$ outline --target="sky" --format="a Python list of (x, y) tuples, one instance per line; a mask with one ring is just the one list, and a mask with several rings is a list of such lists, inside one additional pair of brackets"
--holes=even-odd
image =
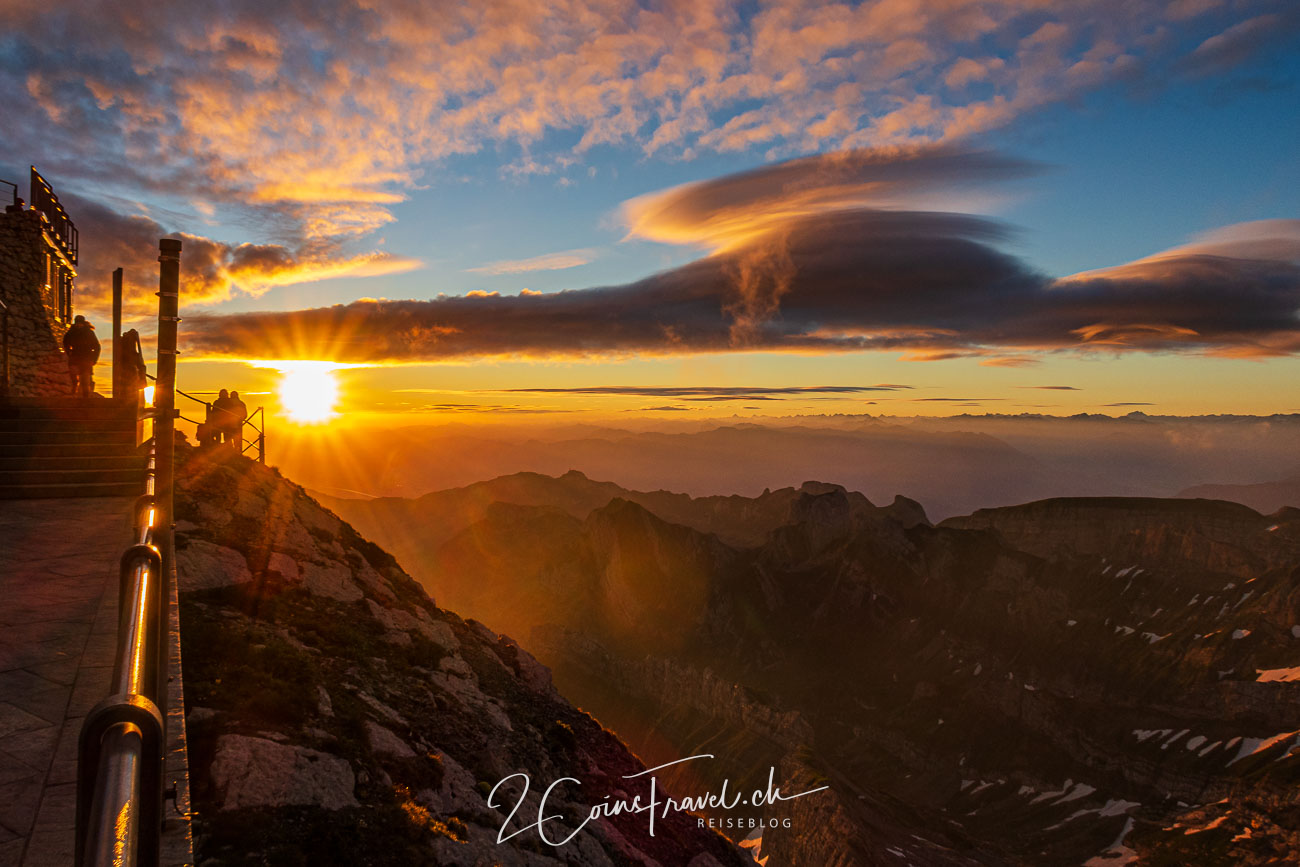
[(687, 418), (834, 413), (928, 415), (967, 412), (1300, 413), (1300, 7), (1285, 0), (869, 0), (858, 3), (577, 1), (560, 3), (208, 2), (162, 15), (140, 2), (38, 4), (0, 1), (0, 73), (8, 121), (0, 127), (0, 177), (25, 184), (29, 162), (52, 182), (81, 231), (77, 309), (104, 323), (109, 272), (126, 268), (129, 316), (148, 332), (159, 236), (183, 238), (182, 387), (198, 392), (234, 386), (281, 410), (275, 391), (289, 361), (317, 361), (347, 418), (412, 422), (485, 419)]

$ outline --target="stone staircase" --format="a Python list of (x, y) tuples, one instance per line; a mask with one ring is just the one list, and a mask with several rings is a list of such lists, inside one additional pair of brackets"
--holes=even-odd
[(69, 398), (13, 398), (0, 402), (0, 499), (29, 499), (34, 498), (132, 496), (143, 494), (146, 459), (139, 447), (138, 407), (135, 399)]

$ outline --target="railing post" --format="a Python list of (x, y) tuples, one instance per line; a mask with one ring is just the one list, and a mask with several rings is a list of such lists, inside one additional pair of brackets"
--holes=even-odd
[[(159, 241), (159, 312), (157, 336), (157, 374), (154, 408), (154, 431), (156, 466), (156, 501), (160, 513), (159, 518), (162, 585), (161, 600), (170, 599), (169, 581), (174, 574), (174, 485), (175, 388), (176, 378), (180, 259), (182, 243), (179, 239), (164, 238)], [(160, 641), (158, 665), (166, 671), (165, 641)], [(164, 689), (159, 692), (158, 703), (165, 720), (167, 712)], [(166, 605), (159, 610), (163, 629), (162, 634), (166, 634)]]
[(123, 270), (120, 266), (112, 272), (112, 346), (113, 350), (112, 365), (112, 397), (117, 398), (123, 397), (122, 377), (125, 367), (122, 363), (121, 356), (123, 352), (121, 337), (122, 312)]

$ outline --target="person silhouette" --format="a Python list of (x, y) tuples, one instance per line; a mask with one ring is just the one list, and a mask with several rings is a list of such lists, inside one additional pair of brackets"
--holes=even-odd
[(63, 345), (67, 358), (72, 381), (72, 392), (84, 398), (89, 398), (94, 394), (93, 369), (99, 358), (101, 347), (93, 326), (81, 315), (77, 315), (73, 323), (64, 334)]
[(248, 416), (248, 408), (239, 396), (238, 391), (231, 390), (229, 399), (228, 408), (232, 415), (232, 423), (231, 435), (236, 452), (242, 454), (244, 441), (243, 425)]

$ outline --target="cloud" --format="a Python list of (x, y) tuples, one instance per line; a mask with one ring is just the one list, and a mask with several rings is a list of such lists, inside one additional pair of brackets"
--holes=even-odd
[(1105, 407), (1120, 407), (1143, 406), (1154, 406), (1158, 404), (1148, 402), (1117, 402), (1113, 403), (1104, 404)]
[[(199, 353), (239, 357), (316, 358), (375, 363), (510, 357), (578, 359), (746, 351), (813, 352), (899, 351), (908, 360), (1021, 356), (1057, 352), (1172, 352), (1254, 357), (1300, 353), (1300, 267), (1289, 261), (1174, 251), (1129, 264), (1053, 280), (997, 248), (1007, 231), (997, 223), (965, 215), (844, 209), (791, 220), (779, 234), (786, 273), (751, 272), (752, 286), (741, 286), (745, 260), (763, 256), (772, 236), (624, 285), (524, 296), (440, 297), (432, 300), (363, 302), (303, 311), (191, 317), (186, 324), (189, 342)], [(754, 312), (740, 304), (742, 291), (755, 292), (773, 302), (746, 325), (744, 341), (736, 340), (736, 323)]]
[(1025, 177), (1042, 170), (1040, 165), (994, 153), (928, 145), (840, 151), (795, 159), (736, 174), (685, 185), (635, 198), (624, 205), (621, 213), (631, 236), (672, 243), (696, 244), (716, 249), (734, 248), (753, 241), (757, 236), (786, 227), (797, 219), (831, 211), (871, 208), (963, 210), (956, 203), (970, 204), (969, 196), (988, 183)]
[(1045, 385), (1041, 386), (1018, 386), (1018, 388), (1027, 389), (1051, 390), (1068, 391), (1080, 391), (1081, 389), (1077, 387), (1065, 385)]
[(610, 386), (547, 388), (520, 388), (503, 390), (508, 393), (654, 397), (673, 398), (691, 401), (776, 400), (813, 395), (850, 395), (869, 392), (892, 391), (911, 388), (911, 386), (881, 384), (869, 386), (798, 386), (776, 387), (702, 386), (680, 387), (658, 386)]
[(253, 226), (277, 243), (359, 237), (392, 221), (391, 207), (415, 187), (437, 179), (439, 164), (456, 155), (492, 152), (521, 171), (562, 173), (603, 144), (671, 158), (740, 151), (776, 155), (962, 139), (1144, 70), (1157, 81), (1184, 59), (1199, 69), (1223, 70), (1245, 59), (1252, 40), (1285, 32), (1297, 17), (1270, 0), (1243, 0), (1227, 11), (1196, 0), (1133, 0), (1118, 6), (1111, 0), (849, 0), (818, 3), (778, 0), (755, 7), (737, 0), (642, 4), (616, 0), (572, 0), (560, 11), (546, 3), (383, 3), (331, 0), (309, 3), (256, 3), (245, 0), (188, 6), (184, 14), (162, 15), (142, 0), (91, 0), (77, 3), (5, 4), (6, 27), (0, 38), (0, 85), (7, 97), (0, 152), (20, 154), (31, 147), (30, 130), (42, 130), (40, 162), (61, 182), (134, 196), (146, 191), (229, 225)]
[(1229, 71), (1274, 44), (1283, 42), (1300, 27), (1300, 13), (1294, 7), (1278, 13), (1263, 14), (1234, 23), (1223, 31), (1206, 39), (1186, 57), (1182, 65), (1195, 75), (1207, 75)]
[(469, 272), (496, 275), (524, 273), (537, 271), (562, 270), (589, 264), (595, 257), (594, 251), (589, 249), (576, 249), (568, 251), (552, 253), (524, 259), (495, 261), (481, 266), (465, 269)]
[(182, 239), (181, 294), (185, 306), (217, 303), (237, 294), (257, 296), (270, 288), (344, 276), (362, 277), (394, 273), (420, 267), (418, 261), (381, 252), (346, 254), (339, 246), (327, 243), (305, 244), (295, 249), (281, 244), (233, 244), (191, 234), (173, 232), (144, 214), (124, 215), (96, 201), (69, 195), (62, 199), (77, 223), (81, 242), (76, 304), (79, 310), (94, 317), (111, 315), (111, 271), (122, 266), (124, 273), (124, 315), (129, 319), (156, 315), (157, 258), (158, 240), (164, 236)]

